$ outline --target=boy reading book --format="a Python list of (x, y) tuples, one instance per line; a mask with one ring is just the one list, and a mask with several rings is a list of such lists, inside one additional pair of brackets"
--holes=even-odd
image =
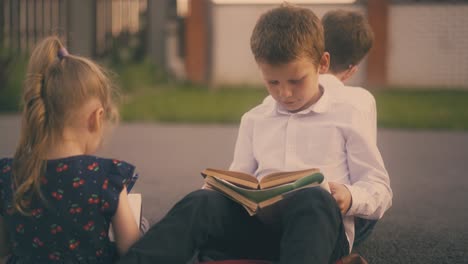
[(353, 216), (380, 218), (391, 205), (391, 192), (388, 175), (377, 147), (375, 137), (375, 118), (372, 114), (373, 101), (366, 97), (348, 101), (344, 92), (327, 85), (319, 85), (318, 76), (328, 70), (330, 56), (324, 49), (324, 35), (320, 21), (311, 10), (285, 4), (263, 14), (256, 23), (251, 38), (251, 49), (262, 74), (267, 89), (273, 100), (267, 100), (243, 115), (241, 122), (232, 164), (229, 170), (244, 172), (259, 178), (274, 172), (319, 168), (327, 178), (330, 184), (331, 194), (321, 188), (305, 188), (269, 207), (276, 222), (272, 225), (264, 221), (260, 214), (251, 217), (241, 205), (217, 192), (209, 190), (198, 190), (186, 196), (170, 210), (166, 217), (152, 227), (144, 237), (132, 247), (127, 255), (122, 259), (122, 263), (185, 263), (192, 258), (195, 252), (213, 247), (237, 258), (263, 259), (275, 261), (282, 264), (323, 263), (334, 263), (339, 260), (344, 263), (351, 249), (354, 235)]

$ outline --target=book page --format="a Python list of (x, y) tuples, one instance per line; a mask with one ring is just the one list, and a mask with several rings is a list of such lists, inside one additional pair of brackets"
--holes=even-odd
[(204, 177), (209, 176), (224, 179), (232, 183), (237, 184), (241, 186), (256, 189), (258, 188), (258, 182), (257, 178), (251, 175), (245, 173), (234, 171), (221, 170), (217, 169), (208, 168), (201, 172), (201, 173)]
[(130, 193), (128, 194), (128, 198), (129, 204), (131, 209), (136, 223), (139, 229), (140, 229), (141, 218), (142, 216), (142, 197), (140, 193)]
[(290, 191), (301, 187), (307, 185), (314, 183), (318, 185), (323, 182), (324, 178), (323, 174), (319, 173), (315, 173), (317, 174), (308, 175), (301, 178), (293, 182), (280, 185), (265, 189), (255, 189), (255, 190), (243, 188), (235, 185), (225, 180), (212, 177), (207, 177), (206, 180), (211, 180), (212, 179), (235, 191), (237, 193), (250, 200), (254, 202), (260, 202), (269, 199), (273, 197)]
[(282, 172), (273, 173), (265, 176), (261, 179), (260, 184), (260, 189), (270, 188), (271, 187), (287, 183), (293, 182), (305, 176), (314, 174), (315, 173), (319, 172), (319, 169), (313, 168), (311, 169), (302, 170), (298, 171)]

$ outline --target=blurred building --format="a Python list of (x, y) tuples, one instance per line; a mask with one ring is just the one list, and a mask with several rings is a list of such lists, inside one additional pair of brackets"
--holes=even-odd
[[(357, 10), (367, 14), (376, 35), (376, 42), (370, 54), (360, 67), (358, 73), (350, 82), (356, 85), (378, 85), (424, 87), (459, 87), (468, 89), (468, 1), (454, 0), (369, 0), (346, 1), (338, 0), (302, 0), (300, 5), (310, 8), (320, 17), (326, 12), (335, 8)], [(250, 51), (249, 40), (254, 25), (260, 14), (282, 2), (273, 0), (191, 0), (187, 17), (186, 56), (187, 75), (191, 80), (209, 82), (214, 84), (231, 83), (261, 83), (260, 76)]]
[[(65, 37), (71, 52), (85, 56), (96, 57), (105, 56), (114, 50), (138, 45), (141, 54), (163, 68), (174, 77), (188, 80), (216, 85), (223, 84), (261, 84), (260, 74), (250, 52), (249, 39), (256, 20), (264, 11), (278, 5), (283, 0), (0, 0), (0, 47), (13, 52), (28, 52), (37, 40), (52, 33), (58, 33)], [(357, 74), (350, 82), (355, 85), (378, 85), (424, 87), (463, 87), (468, 89), (468, 0), (289, 0), (311, 9), (320, 17), (327, 11), (338, 8), (356, 10), (367, 14), (376, 35), (376, 41), (370, 55), (363, 61)]]

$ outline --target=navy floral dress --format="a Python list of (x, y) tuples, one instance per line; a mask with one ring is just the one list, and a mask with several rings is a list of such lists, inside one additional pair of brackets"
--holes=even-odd
[(0, 159), (0, 215), (3, 217), (12, 247), (12, 255), (6, 263), (111, 263), (115, 261), (117, 255), (115, 245), (109, 241), (108, 236), (109, 224), (118, 207), (119, 195), (124, 185), (130, 190), (136, 180), (134, 172), (134, 166), (123, 161), (101, 158), (93, 156), (82, 155), (47, 161), (47, 172), (41, 179), (41, 189), (46, 202), (36, 199), (30, 202), (30, 216), (24, 216), (13, 209), (13, 188), (11, 175), (12, 169), (12, 159)]

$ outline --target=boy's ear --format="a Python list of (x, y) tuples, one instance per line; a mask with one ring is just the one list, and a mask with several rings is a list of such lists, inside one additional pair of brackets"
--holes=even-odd
[(320, 60), (318, 68), (319, 72), (319, 74), (322, 74), (327, 73), (330, 65), (330, 54), (328, 52), (324, 52)]
[(342, 80), (343, 82), (349, 79), (357, 72), (358, 68), (358, 66), (357, 65), (353, 65), (347, 70), (346, 70), (341, 78), (341, 82)]
[(88, 130), (91, 132), (95, 132), (100, 130), (103, 126), (103, 120), (104, 110), (101, 106), (91, 113), (88, 119)]

